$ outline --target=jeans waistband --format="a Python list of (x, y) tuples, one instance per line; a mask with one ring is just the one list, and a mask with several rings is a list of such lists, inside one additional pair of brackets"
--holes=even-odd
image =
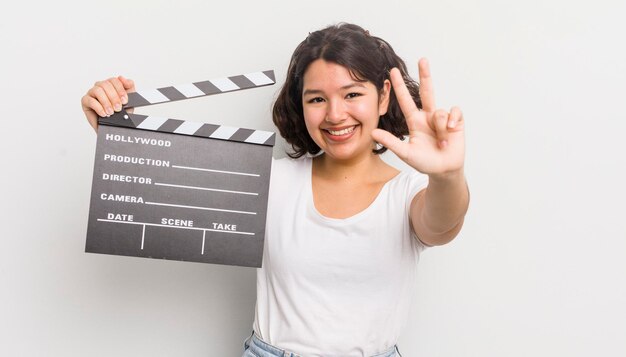
[[(251, 336), (245, 341), (244, 346), (245, 350), (249, 349), (255, 356), (264, 357), (303, 357), (293, 352), (284, 350), (269, 344), (261, 339), (253, 332)], [(372, 356), (370, 357), (401, 357), (396, 345), (385, 351)]]

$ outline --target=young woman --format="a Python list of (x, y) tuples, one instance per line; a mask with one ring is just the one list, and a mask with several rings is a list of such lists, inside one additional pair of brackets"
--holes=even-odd
[[(292, 147), (291, 159), (274, 160), (270, 185), (263, 266), (257, 272), (257, 299), (253, 334), (245, 342), (244, 356), (397, 356), (396, 344), (412, 301), (417, 261), (424, 247), (446, 244), (460, 232), (468, 205), (469, 195), (464, 175), (464, 121), (460, 108), (436, 109), (428, 63), (425, 59), (419, 61), (419, 86), (408, 76), (406, 66), (387, 42), (352, 24), (339, 24), (311, 33), (293, 52), (286, 80), (274, 106), (273, 119), (281, 134)], [(83, 110), (92, 126), (97, 127), (97, 116), (107, 116), (120, 109), (127, 99), (126, 93), (134, 90), (134, 83), (122, 76), (96, 83), (82, 99)], [(378, 155), (388, 148), (416, 171), (401, 172), (385, 163)]]

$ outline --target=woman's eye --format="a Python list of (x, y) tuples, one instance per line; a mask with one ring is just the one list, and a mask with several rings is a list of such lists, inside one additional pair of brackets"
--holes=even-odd
[(308, 103), (318, 103), (323, 102), (323, 98), (319, 97), (314, 97), (316, 98), (312, 98), (308, 100)]
[(355, 98), (361, 95), (360, 93), (350, 93), (345, 97), (350, 99), (352, 98)]

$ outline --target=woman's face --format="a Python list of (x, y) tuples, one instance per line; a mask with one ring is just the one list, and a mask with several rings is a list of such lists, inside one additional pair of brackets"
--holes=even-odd
[(310, 64), (304, 74), (302, 102), (305, 122), (309, 134), (316, 144), (329, 156), (338, 160), (349, 160), (372, 154), (372, 150), (375, 144), (370, 134), (378, 125), (379, 117), (387, 112), (390, 83), (387, 79), (381, 95), (372, 82), (361, 82), (354, 79), (347, 68), (332, 62), (319, 59)]

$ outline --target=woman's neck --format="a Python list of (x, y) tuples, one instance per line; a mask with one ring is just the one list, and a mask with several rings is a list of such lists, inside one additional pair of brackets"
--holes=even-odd
[(337, 160), (325, 154), (318, 156), (313, 159), (314, 170), (313, 171), (314, 175), (327, 180), (347, 180), (352, 181), (356, 179), (361, 180), (375, 177), (377, 173), (381, 173), (387, 171), (390, 167), (378, 155), (371, 153), (371, 154), (362, 156), (348, 160)]

